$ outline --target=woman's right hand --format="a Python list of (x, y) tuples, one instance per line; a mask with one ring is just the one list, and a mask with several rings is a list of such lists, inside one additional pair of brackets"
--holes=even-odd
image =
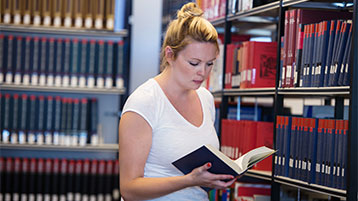
[(236, 181), (235, 177), (231, 175), (219, 174), (214, 174), (207, 171), (211, 168), (212, 164), (210, 162), (205, 164), (204, 165), (194, 169), (192, 172), (186, 175), (187, 176), (189, 177), (194, 187), (195, 186), (199, 186), (218, 189), (224, 189), (231, 185)]

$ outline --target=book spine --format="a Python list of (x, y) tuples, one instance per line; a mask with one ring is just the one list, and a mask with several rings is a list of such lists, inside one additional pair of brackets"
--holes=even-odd
[(87, 118), (88, 102), (86, 98), (82, 98), (84, 99), (81, 99), (81, 108), (80, 115), (80, 137), (79, 142), (80, 146), (85, 146), (87, 143), (88, 138), (87, 121), (88, 123)]
[(75, 162), (74, 160), (70, 160), (68, 164), (67, 176), (66, 183), (67, 183), (66, 186), (67, 192), (66, 200), (71, 201), (75, 200), (74, 199), (75, 179)]
[(11, 112), (10, 105), (10, 94), (5, 94), (4, 107), (4, 121), (2, 133), (2, 142), (5, 143), (10, 143), (10, 116)]
[(37, 164), (36, 181), (36, 186), (35, 190), (36, 196), (36, 200), (43, 200), (43, 193), (42, 195), (44, 188), (44, 164), (44, 159), (40, 158), (37, 160)]
[(79, 48), (78, 39), (76, 38), (72, 40), (72, 52), (71, 56), (72, 60), (71, 65), (72, 66), (70, 75), (71, 77), (71, 86), (73, 87), (77, 87), (78, 85), (78, 67), (80, 66), (79, 59)]
[(124, 45), (123, 41), (119, 41), (118, 43), (117, 50), (117, 55), (116, 62), (117, 60), (116, 71), (116, 87), (119, 88), (123, 88), (124, 86), (123, 74), (124, 56)]
[(30, 160), (29, 177), (29, 185), (30, 183), (28, 190), (28, 200), (31, 201), (35, 201), (36, 199), (36, 193), (35, 189), (36, 185), (36, 180), (37, 164), (37, 160), (35, 158), (31, 158)]
[(20, 199), (20, 187), (21, 169), (21, 162), (20, 158), (16, 158), (18, 157), (14, 158), (13, 179), (12, 177), (13, 183), (12, 196), (12, 200), (17, 201), (21, 200)]
[(39, 75), (39, 85), (41, 86), (45, 86), (46, 84), (46, 73), (48, 64), (46, 64), (46, 61), (48, 57), (47, 54), (48, 53), (47, 46), (47, 38), (43, 37), (41, 41), (41, 48), (40, 52), (41, 55)]
[(94, 87), (95, 83), (95, 69), (96, 51), (96, 42), (95, 40), (91, 40), (89, 46), (89, 50), (88, 54), (90, 54), (86, 57), (89, 57), (87, 63), (88, 68), (87, 83), (87, 87), (92, 88)]
[(84, 0), (85, 2), (85, 19), (84, 24), (85, 28), (92, 28), (93, 26), (93, 9), (94, 3), (93, 5), (94, 1), (92, 0)]
[(104, 86), (104, 67), (105, 69), (104, 63), (105, 57), (104, 59), (105, 53), (104, 41), (102, 40), (101, 39), (98, 43), (99, 48), (98, 51), (98, 61), (96, 67), (97, 65), (98, 73), (97, 71), (96, 86), (98, 88), (103, 88)]
[(79, 87), (83, 87), (82, 88), (86, 86), (86, 69), (87, 53), (87, 40), (83, 39), (81, 45), (81, 53), (80, 70)]
[(70, 70), (70, 52), (71, 54), (70, 49), (71, 51), (70, 46), (71, 46), (70, 39), (68, 38), (66, 38), (64, 42), (64, 65), (63, 63), (64, 68), (63, 71), (62, 86), (67, 87), (70, 85), (70, 78), (69, 76)]
[(98, 171), (98, 161), (95, 159), (94, 158), (91, 162), (90, 172), (89, 179), (89, 199), (92, 200), (96, 200), (96, 198), (98, 194), (98, 189), (96, 184), (98, 183), (97, 177)]
[(78, 145), (79, 141), (79, 128), (80, 114), (80, 110), (79, 99), (74, 99), (73, 102), (73, 112), (72, 129), (72, 139), (73, 145)]
[(111, 30), (115, 29), (114, 28), (114, 13), (115, 3), (114, 5), (115, 0), (109, 0), (105, 1), (106, 5), (106, 9), (105, 13), (106, 17), (106, 29)]
[(62, 159), (60, 164), (59, 177), (59, 201), (66, 201), (67, 194), (67, 190), (66, 185), (67, 187), (67, 182), (66, 182), (68, 178), (67, 179), (68, 163), (67, 159)]
[(98, 104), (97, 99), (93, 98), (91, 101), (91, 108), (90, 115), (91, 121), (90, 119), (91, 138), (90, 136), (91, 144), (94, 145), (98, 145), (99, 143), (98, 125)]
[(12, 178), (13, 174), (14, 164), (13, 165), (13, 160), (12, 158), (8, 158), (7, 157), (6, 162), (5, 173), (6, 171), (5, 179), (6, 183), (5, 184), (5, 191), (4, 196), (5, 200), (12, 200), (11, 198), (13, 182)]
[(53, 133), (53, 119), (54, 111), (53, 107), (54, 103), (53, 103), (54, 101), (52, 96), (48, 96), (47, 98), (47, 102), (46, 115), (46, 128), (44, 133), (45, 139), (45, 144), (49, 144), (48, 145), (52, 144), (53, 136), (52, 131)]
[(11, 23), (11, 10), (12, 2), (14, 1), (10, 0), (4, 0), (4, 13), (3, 20), (4, 24), (8, 24)]
[(41, 23), (41, 14), (40, 16), (41, 9), (40, 4), (40, 0), (32, 0), (32, 16), (33, 20), (32, 24), (36, 26), (39, 26)]
[(21, 36), (18, 36), (16, 39), (16, 59), (15, 70), (13, 76), (14, 76), (13, 79), (14, 84), (18, 85), (21, 84), (22, 76), (22, 70), (21, 72), (22, 64), (22, 59), (23, 55), (22, 54), (23, 46), (22, 42), (23, 40)]
[(106, 168), (104, 178), (104, 193), (105, 201), (109, 201), (112, 200), (112, 195), (113, 183), (111, 177), (112, 179), (113, 169), (113, 161), (111, 160), (107, 160), (106, 163)]
[(24, 66), (22, 84), (27, 86), (28, 85), (30, 84), (30, 70), (31, 52), (31, 37), (27, 36), (26, 39), (25, 45), (25, 49), (24, 62), (25, 60)]
[(38, 109), (38, 127), (36, 137), (37, 144), (41, 145), (44, 144), (45, 139), (44, 138), (44, 123), (45, 117), (44, 119), (45, 109), (45, 103), (44, 96), (39, 96), (38, 99), (39, 106)]
[(36, 140), (36, 124), (35, 126), (36, 120), (36, 97), (33, 95), (31, 95), (30, 98), (30, 120), (28, 136), (28, 143), (30, 144), (34, 144)]
[(21, 179), (20, 196), (20, 200), (22, 201), (26, 201), (28, 200), (29, 188), (29, 170), (30, 172), (29, 167), (30, 169), (29, 159), (27, 158), (23, 158), (21, 164)]
[(12, 10), (13, 22), (16, 26), (17, 25), (21, 24), (21, 7), (20, 0), (17, 0), (13, 1), (13, 12)]
[(59, 184), (61, 179), (60, 174), (60, 160), (56, 158), (53, 159), (51, 182), (51, 200), (56, 201), (60, 200), (59, 199)]
[(68, 108), (67, 98), (65, 98), (63, 97), (61, 101), (62, 102), (61, 113), (61, 120), (60, 137), (60, 145), (66, 145), (66, 127), (67, 129), (66, 125), (67, 121), (66, 120), (67, 114), (66, 116), (67, 112), (67, 106)]
[(44, 180), (43, 197), (43, 201), (50, 201), (51, 199), (51, 182), (52, 170), (53, 160), (48, 158), (48, 159), (45, 160), (44, 176)]
[(63, 60), (64, 52), (63, 43), (61, 38), (60, 38), (58, 40), (57, 38), (56, 55), (55, 76), (55, 86), (60, 87), (62, 84), (62, 67), (64, 63), (64, 58)]
[(13, 72), (12, 70), (13, 66), (13, 57), (15, 56), (14, 47), (14, 37), (13, 35), (9, 35), (7, 38), (7, 59), (6, 72), (4, 76), (5, 76), (5, 82), (8, 84), (12, 84)]
[(19, 126), (18, 128), (19, 116), (19, 96), (18, 94), (14, 94), (13, 96), (12, 113), (12, 124), (11, 131), (10, 142), (13, 144), (17, 144), (18, 142), (18, 134)]
[(29, 114), (28, 111), (27, 107), (28, 101), (27, 96), (26, 94), (22, 94), (20, 116), (21, 114), (20, 120), (21, 124), (20, 122), (19, 139), (19, 143), (21, 144), (25, 144), (27, 141), (27, 137), (28, 125), (27, 127), (28, 118), (27, 118)]
[(71, 145), (75, 145), (78, 143), (71, 140), (73, 139), (72, 137), (73, 125), (72, 127), (73, 110), (73, 103), (72, 98), (67, 98), (67, 103), (66, 126), (66, 138), (65, 143), (67, 146)]
[(106, 48), (107, 48), (105, 52), (106, 54), (105, 61), (106, 63), (105, 68), (106, 66), (105, 73), (105, 87), (108, 88), (112, 88), (113, 86), (113, 41), (108, 41), (106, 44)]
[(90, 177), (89, 179), (90, 173), (90, 161), (87, 159), (86, 158), (83, 162), (83, 173), (81, 189), (82, 200), (87, 201), (89, 200), (89, 195), (90, 191), (89, 187)]
[(64, 27), (68, 27), (66, 28), (72, 27), (73, 11), (73, 1), (71, 0), (65, 0), (64, 5), (65, 3), (64, 8), (65, 12), (64, 13)]
[(5, 38), (4, 34), (0, 34), (0, 84), (4, 82), (5, 65), (5, 60), (4, 55), (5, 57), (5, 50), (6, 52), (5, 47), (6, 49), (5, 44), (4, 38)]
[(104, 7), (105, 1), (103, 0), (97, 0), (95, 3), (95, 7), (94, 5), (95, 11), (95, 18), (94, 27), (97, 29), (102, 29), (104, 25), (103, 26), (104, 16)]
[(54, 105), (55, 103), (54, 122), (53, 140), (53, 144), (55, 145), (59, 145), (60, 143), (60, 136), (61, 118), (61, 113), (62, 109), (61, 108), (63, 107), (61, 103), (61, 97), (57, 96), (56, 96)]
[(82, 180), (83, 174), (82, 170), (83, 168), (83, 164), (82, 160), (77, 160), (75, 166), (75, 172), (74, 185), (75, 183), (74, 190), (74, 200), (81, 200), (82, 196), (81, 192)]
[(119, 162), (117, 159), (114, 163), (114, 169), (113, 169), (114, 171), (112, 175), (112, 181), (114, 185), (113, 184), (112, 199), (115, 200), (120, 200), (119, 179)]
[(53, 5), (53, 26), (56, 27), (60, 27), (62, 24), (61, 12), (62, 6), (63, 1), (61, 0), (54, 0)]
[(97, 181), (98, 185), (97, 192), (98, 192), (97, 196), (97, 200), (100, 201), (104, 201), (105, 196), (104, 192), (105, 180), (105, 168), (106, 162), (104, 160), (100, 160), (98, 166)]
[(31, 23), (31, 4), (30, 0), (23, 0), (24, 11), (23, 18), (23, 24), (28, 25)]
[(48, 60), (49, 60), (48, 65), (47, 86), (53, 86), (54, 84), (54, 76), (56, 63), (55, 62), (55, 58), (57, 57), (56, 53), (55, 44), (55, 40), (54, 38), (50, 38), (49, 41), (49, 46), (48, 55), (49, 53)]
[(34, 37), (33, 41), (33, 45), (32, 58), (33, 58), (32, 63), (31, 85), (38, 85), (38, 79), (39, 61), (40, 56), (39, 43), (39, 39), (38, 37)]
[(84, 0), (75, 0), (74, 3), (74, 20), (75, 20), (74, 22), (74, 26), (77, 28), (82, 28), (83, 24), (83, 9), (84, 5), (82, 1)]

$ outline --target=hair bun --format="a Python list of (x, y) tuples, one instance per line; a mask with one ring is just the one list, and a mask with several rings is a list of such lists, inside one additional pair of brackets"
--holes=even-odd
[(184, 5), (182, 7), (178, 12), (177, 14), (177, 18), (180, 19), (191, 17), (201, 17), (203, 15), (203, 11), (194, 3), (192, 2)]

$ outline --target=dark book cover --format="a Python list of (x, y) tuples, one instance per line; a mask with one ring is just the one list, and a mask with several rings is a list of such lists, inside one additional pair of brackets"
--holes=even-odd
[[(74, 142), (72, 137), (73, 127), (72, 123), (73, 113), (73, 99), (71, 98), (67, 98), (67, 104), (66, 121), (66, 143), (65, 143), (67, 146), (72, 145), (77, 145), (77, 141), (75, 141)], [(76, 138), (74, 139), (76, 140)]]
[(30, 115), (28, 111), (28, 99), (27, 94), (22, 94), (21, 99), (20, 117), (20, 122), (19, 139), (19, 143), (22, 144), (26, 143), (27, 141), (28, 123), (29, 119), (28, 116)]
[(5, 54), (6, 50), (5, 49), (5, 38), (4, 34), (0, 34), (0, 83), (3, 83), (4, 81), (5, 65), (5, 60), (4, 55), (6, 58)]
[(112, 192), (114, 188), (114, 184), (112, 180), (112, 176), (114, 171), (113, 172), (114, 164), (113, 160), (107, 160), (106, 163), (105, 167), (104, 182), (104, 192), (105, 200), (107, 201), (112, 200)]
[(52, 137), (53, 127), (54, 105), (54, 101), (52, 96), (48, 96), (47, 98), (47, 102), (45, 111), (45, 122), (46, 124), (44, 134), (45, 140), (44, 140), (46, 144), (52, 144)]
[(90, 143), (94, 145), (97, 145), (99, 142), (99, 137), (97, 127), (98, 129), (98, 102), (96, 98), (92, 98), (90, 102), (90, 138)]
[(16, 51), (15, 57), (16, 55), (15, 64), (14, 69), (15, 67), (13, 82), (16, 84), (21, 84), (22, 76), (22, 69), (23, 61), (22, 63), (23, 53), (23, 39), (21, 36), (17, 36), (16, 39), (16, 48), (15, 53)]
[(341, 20), (337, 20), (337, 25), (335, 31), (334, 29), (335, 35), (335, 37), (333, 41), (331, 62), (330, 63), (330, 69), (329, 82), (329, 86), (334, 86), (335, 70), (335, 62), (337, 61), (339, 40), (340, 40), (341, 36), (341, 31), (343, 23), (343, 21)]
[(62, 84), (63, 67), (64, 63), (64, 51), (65, 51), (64, 47), (64, 43), (62, 39), (61, 38), (57, 38), (56, 41), (56, 49), (55, 66), (55, 81), (54, 79), (55, 86), (61, 86)]
[(37, 161), (36, 181), (36, 185), (35, 189), (36, 193), (36, 200), (42, 200), (43, 198), (44, 186), (45, 174), (44, 172), (45, 168), (45, 164), (44, 159), (40, 158)]
[(30, 144), (34, 144), (36, 141), (36, 133), (37, 127), (36, 122), (37, 118), (36, 109), (36, 96), (34, 95), (30, 95), (30, 111), (29, 126), (28, 139), (28, 143)]
[(100, 160), (98, 164), (97, 182), (98, 186), (97, 191), (98, 192), (97, 196), (97, 200), (104, 200), (104, 195), (105, 179), (105, 172), (106, 164), (105, 160)]
[(51, 188), (52, 178), (53, 160), (49, 158), (48, 157), (45, 161), (44, 172), (44, 178), (43, 195), (43, 200), (46, 201), (52, 200), (51, 199), (51, 193), (52, 195)]
[(89, 44), (89, 49), (87, 53), (87, 67), (88, 71), (87, 78), (87, 84), (86, 86), (90, 88), (93, 88), (95, 84), (95, 70), (96, 52), (96, 42), (95, 40), (91, 40)]
[(76, 160), (75, 164), (74, 181), (74, 200), (81, 200), (82, 196), (81, 195), (81, 189), (83, 174), (83, 164), (82, 160)]
[(24, 52), (25, 50), (24, 59), (23, 57), (24, 62), (23, 69), (23, 74), (22, 81), (23, 85), (29, 85), (30, 83), (30, 74), (31, 68), (30, 70), (31, 62), (31, 56), (32, 48), (31, 50), (32, 38), (29, 36), (26, 37)]
[(6, 171), (5, 178), (5, 185), (4, 200), (12, 200), (13, 187), (14, 183), (13, 177), (14, 173), (14, 162), (12, 158), (8, 157), (7, 159), (6, 157), (6, 162), (5, 173)]
[(79, 57), (80, 55), (80, 53), (79, 42), (77, 38), (73, 38), (75, 39), (72, 39), (71, 54), (71, 64), (70, 79), (70, 83), (72, 87), (74, 87), (78, 86), (79, 71), (80, 61), (81, 61)]
[(11, 127), (10, 123), (12, 111), (11, 113), (11, 107), (10, 102), (11, 104), (11, 98), (10, 94), (5, 94), (4, 103), (4, 108), (3, 112), (4, 114), (3, 116), (4, 120), (2, 134), (2, 142), (5, 143), (9, 143), (10, 141), (10, 132)]
[(67, 188), (68, 182), (67, 184), (68, 177), (67, 179), (68, 171), (68, 163), (67, 159), (62, 159), (60, 163), (59, 178), (59, 200), (66, 200), (67, 194)]
[(61, 115), (60, 138), (60, 145), (66, 145), (66, 141), (67, 123), (67, 111), (68, 103), (67, 98), (63, 97), (61, 99), (62, 104), (61, 105)]
[(124, 64), (124, 40), (123, 42), (122, 40), (117, 43), (117, 55), (115, 59), (116, 63), (115, 73), (116, 77), (116, 87), (119, 88), (123, 88), (124, 86), (123, 76)]
[(12, 180), (13, 180), (12, 193), (12, 200), (19, 200), (20, 198), (20, 182), (21, 176), (21, 159), (17, 157), (15, 158), (14, 159), (13, 177)]
[(36, 177), (37, 167), (37, 160), (34, 158), (32, 158), (30, 159), (29, 178), (28, 193), (27, 198), (28, 196), (28, 200), (36, 200), (36, 189), (37, 181)]
[(63, 71), (62, 86), (67, 87), (70, 85), (70, 77), (69, 77), (71, 65), (71, 59), (70, 61), (71, 55), (71, 42), (69, 38), (66, 38), (64, 41), (64, 52)]
[(104, 63), (105, 57), (105, 43), (103, 40), (99, 40), (97, 44), (98, 46), (98, 51), (95, 53), (97, 54), (96, 59), (97, 57), (96, 64), (96, 69), (98, 69), (96, 75), (96, 87), (101, 88), (105, 87), (104, 86), (104, 75), (105, 67)]
[(40, 50), (40, 44), (39, 39), (38, 37), (34, 37), (33, 40), (33, 45), (32, 49), (33, 49), (31, 56), (32, 58), (31, 79), (31, 85), (38, 85), (39, 79), (38, 77), (39, 73), (39, 60), (41, 59)]
[(66, 186), (67, 199), (65, 200), (74, 200), (75, 186), (75, 160), (70, 160), (68, 164), (68, 166), (66, 182), (67, 183)]
[(120, 187), (119, 182), (120, 184), (119, 177), (119, 160), (115, 160), (114, 163), (114, 165), (112, 177), (113, 188), (112, 195), (112, 200), (116, 201), (119, 200), (120, 200)]
[(339, 86), (345, 86), (344, 79), (347, 75), (348, 71), (349, 72), (347, 68), (348, 68), (348, 64), (350, 61), (348, 59), (350, 52), (352, 40), (352, 28), (353, 26), (351, 24), (347, 38), (347, 40), (344, 51), (341, 66), (341, 70), (339, 74), (338, 83)]
[(79, 76), (80, 74), (79, 81), (79, 87), (86, 87), (86, 76), (87, 72), (86, 67), (87, 55), (87, 51), (89, 51), (87, 47), (87, 40), (85, 39), (84, 38), (81, 42), (81, 53), (79, 59), (80, 57), (80, 63)]
[(42, 145), (44, 142), (44, 134), (45, 126), (44, 128), (45, 122), (45, 117), (44, 119), (45, 111), (45, 100), (44, 96), (40, 95), (39, 97), (38, 95), (38, 124), (37, 129), (36, 140), (37, 144)]
[(48, 69), (47, 80), (47, 84), (48, 86), (52, 86), (56, 83), (54, 83), (55, 69), (56, 66), (55, 59), (57, 57), (56, 53), (56, 49), (55, 40), (54, 38), (50, 38), (49, 41), (48, 58)]
[(14, 37), (13, 35), (8, 35), (7, 40), (7, 61), (5, 77), (5, 82), (8, 84), (12, 84), (13, 82), (13, 65), (14, 67), (16, 57)]
[(40, 52), (41, 56), (39, 72), (39, 85), (41, 86), (45, 86), (47, 83), (46, 84), (47, 78), (46, 79), (47, 74), (47, 68), (48, 64), (46, 63), (48, 58), (47, 40), (47, 38), (46, 37), (42, 37), (41, 40)]
[(53, 144), (58, 145), (60, 144), (60, 136), (61, 122), (61, 118), (62, 104), (61, 97), (56, 95), (54, 105), (55, 105), (54, 110), (55, 108), (54, 115), (54, 123), (53, 140)]
[(292, 117), (291, 132), (290, 145), (290, 149), (289, 166), (289, 170), (288, 177), (291, 178), (295, 178), (295, 173), (294, 169), (295, 167), (295, 163), (298, 161), (295, 161), (296, 157), (296, 147), (294, 146), (298, 145), (296, 143), (297, 138), (296, 129), (297, 131), (298, 118), (296, 117)]
[(89, 199), (92, 200), (96, 200), (98, 193), (99, 193), (98, 188), (98, 176), (97, 178), (98, 172), (98, 161), (96, 159), (92, 159), (94, 160), (91, 160), (90, 168), (89, 179)]
[(73, 100), (73, 110), (72, 127), (72, 139), (71, 141), (73, 145), (78, 145), (79, 141), (79, 131), (80, 113), (80, 100), (76, 98), (74, 99)]
[(52, 169), (51, 184), (50, 189), (51, 187), (51, 196), (52, 200), (59, 200), (59, 184), (62, 177), (60, 177), (60, 160), (56, 158), (53, 159)]
[(315, 183), (315, 179), (314, 181), (316, 171), (315, 168), (316, 162), (317, 142), (317, 133), (318, 123), (318, 119), (310, 118), (309, 121), (309, 142), (308, 157), (307, 180), (310, 183)]
[(90, 179), (90, 170), (91, 164), (89, 160), (87, 159), (86, 158), (83, 162), (83, 173), (81, 181), (81, 192), (82, 200), (89, 200), (90, 190), (90, 183), (89, 185)]
[(29, 159), (27, 158), (23, 158), (21, 162), (21, 175), (20, 192), (20, 196), (21, 196), (20, 200), (22, 201), (26, 201), (28, 200), (29, 186), (29, 175), (30, 169)]
[(113, 52), (113, 41), (108, 41), (106, 44), (105, 57), (106, 59), (104, 60), (105, 64), (105, 87), (107, 88), (111, 88), (114, 86), (113, 83), (113, 59), (114, 61)]
[(18, 143), (18, 139), (19, 121), (19, 94), (13, 94), (12, 101), (12, 121), (11, 132), (10, 136), (10, 141), (12, 144), (16, 144)]
[(88, 115), (88, 101), (86, 98), (82, 98), (81, 100), (80, 113), (80, 124), (79, 128), (80, 130), (80, 136), (79, 143), (82, 147), (83, 146), (87, 144), (88, 136), (88, 118), (89, 120), (87, 113)]

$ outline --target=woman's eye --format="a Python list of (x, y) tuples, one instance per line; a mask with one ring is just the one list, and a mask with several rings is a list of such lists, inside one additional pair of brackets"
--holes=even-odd
[(193, 66), (196, 66), (200, 63), (191, 62), (188, 63)]
[(209, 66), (211, 66), (215, 63), (211, 62), (206, 64)]

